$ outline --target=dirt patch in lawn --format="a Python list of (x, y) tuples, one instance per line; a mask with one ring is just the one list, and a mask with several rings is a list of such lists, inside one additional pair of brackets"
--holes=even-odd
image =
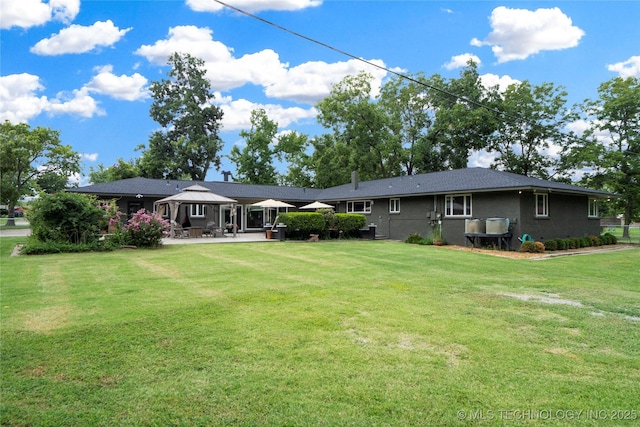
[(542, 253), (529, 253), (523, 252), (466, 247), (464, 246), (451, 245), (441, 246), (444, 248), (484, 254), (493, 256), (510, 258), (515, 259), (525, 259), (540, 260), (563, 256), (578, 255), (584, 255), (598, 253), (603, 253), (623, 250), (636, 249), (640, 248), (638, 245), (619, 244), (613, 245), (558, 251), (553, 251)]

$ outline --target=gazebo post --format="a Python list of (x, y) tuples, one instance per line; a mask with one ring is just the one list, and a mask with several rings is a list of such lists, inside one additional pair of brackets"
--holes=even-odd
[(236, 213), (237, 206), (236, 204), (232, 204), (231, 213), (232, 211), (232, 220), (233, 236), (234, 238), (237, 237), (237, 217)]

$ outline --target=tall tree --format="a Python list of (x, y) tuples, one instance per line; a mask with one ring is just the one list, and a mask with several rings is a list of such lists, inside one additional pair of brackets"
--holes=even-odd
[(277, 158), (287, 166), (287, 170), (286, 174), (280, 174), (278, 178), (279, 184), (298, 187), (314, 187), (314, 170), (312, 162), (312, 157), (307, 152), (310, 147), (310, 143), (307, 135), (293, 131), (284, 133), (278, 136), (278, 141), (274, 150)]
[(362, 179), (376, 179), (400, 175), (402, 149), (399, 139), (393, 137), (390, 131), (388, 117), (383, 110), (371, 97), (373, 77), (366, 73), (361, 73), (355, 76), (348, 76), (333, 87), (330, 95), (317, 104), (319, 123), (326, 128), (332, 130), (337, 144), (346, 148), (349, 152), (348, 163), (351, 170), (358, 170)]
[(435, 121), (428, 134), (430, 152), (422, 148), (424, 165), (420, 172), (429, 172), (433, 170), (456, 169), (467, 167), (469, 157), (473, 151), (485, 149), (490, 135), (494, 132), (496, 125), (496, 114), (492, 111), (491, 106), (497, 93), (496, 88), (485, 88), (481, 81), (476, 65), (473, 61), (469, 61), (467, 65), (461, 72), (459, 78), (446, 81), (436, 74), (429, 79), (429, 84), (433, 89), (429, 92), (431, 101), (436, 111)]
[(488, 149), (497, 154), (493, 166), (522, 175), (550, 179), (559, 168), (558, 159), (550, 155), (552, 145), (562, 148), (572, 136), (561, 131), (570, 122), (575, 120), (575, 114), (566, 107), (566, 93), (563, 88), (555, 86), (551, 83), (544, 83), (535, 87), (526, 81), (509, 86), (502, 96), (500, 108), (504, 114), (500, 118), (496, 131), (490, 136)]
[(430, 84), (423, 75), (419, 74), (406, 79), (401, 77), (394, 77), (383, 85), (379, 98), (379, 104), (388, 118), (391, 137), (397, 140), (393, 144), (401, 147), (399, 158), (402, 169), (402, 174), (411, 175), (419, 171), (424, 171), (424, 165), (430, 162), (429, 158), (434, 154), (435, 150), (427, 136), (435, 118), (435, 112), (429, 91)]
[(22, 197), (35, 195), (37, 191), (56, 192), (68, 186), (68, 180), (72, 175), (80, 172), (80, 156), (68, 145), (62, 145), (59, 136), (59, 132), (48, 128), (39, 127), (32, 129), (25, 123), (15, 124), (5, 121), (0, 127), (0, 201), (8, 206), (9, 212), (9, 220), (7, 225), (15, 225), (14, 216), (14, 207)]
[(240, 136), (245, 139), (245, 145), (241, 150), (236, 144), (232, 149), (229, 155), (229, 159), (236, 165), (236, 180), (244, 183), (273, 185), (277, 185), (277, 176), (275, 168), (273, 165), (274, 153), (271, 145), (275, 143), (278, 130), (277, 123), (269, 119), (264, 109), (258, 109), (251, 112), (251, 131), (241, 131)]
[(187, 175), (194, 180), (204, 180), (211, 165), (219, 170), (221, 157), (220, 153), (223, 144), (218, 134), (223, 114), (222, 110), (213, 104), (214, 96), (204, 68), (204, 61), (187, 54), (174, 53), (169, 57), (168, 64), (172, 67), (168, 74), (169, 78), (151, 84), (150, 89), (154, 101), (150, 109), (150, 116), (162, 126), (162, 130), (153, 133), (150, 137), (148, 148), (140, 147), (143, 151), (139, 164), (143, 175), (152, 178), (177, 178)]
[(132, 161), (126, 161), (119, 157), (114, 165), (107, 167), (100, 163), (97, 168), (90, 167), (89, 178), (92, 184), (110, 182), (140, 176), (136, 164)]
[(313, 147), (312, 162), (314, 169), (314, 187), (319, 188), (327, 188), (347, 183), (351, 180), (351, 171), (355, 170), (351, 157), (352, 151), (345, 142), (337, 140), (334, 134), (328, 133), (313, 138), (311, 142)]
[(582, 105), (583, 119), (590, 125), (582, 140), (575, 139), (574, 144), (565, 151), (570, 166), (594, 168), (594, 172), (586, 175), (585, 179), (590, 185), (617, 193), (620, 197), (613, 202), (618, 211), (623, 213), (626, 237), (628, 234), (628, 225), (633, 221), (640, 220), (640, 79), (631, 77), (625, 79), (618, 77), (601, 84), (598, 90), (599, 98), (595, 100), (586, 100)]

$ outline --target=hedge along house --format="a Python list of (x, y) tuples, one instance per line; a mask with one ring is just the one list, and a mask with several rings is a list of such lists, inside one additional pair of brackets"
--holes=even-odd
[[(279, 186), (254, 185), (228, 182), (199, 182), (135, 178), (78, 188), (72, 191), (93, 194), (104, 199), (116, 199), (121, 211), (131, 214), (142, 208), (153, 210), (157, 200), (173, 195), (194, 184), (203, 186), (215, 193), (237, 200), (236, 210), (238, 231), (262, 231), (268, 214), (265, 209), (250, 205), (258, 201), (270, 198), (287, 202), (299, 207), (314, 201), (321, 201), (336, 207), (336, 212), (361, 213), (367, 217), (367, 224), (375, 224), (377, 235), (402, 241), (415, 232), (425, 237), (433, 237), (439, 232), (444, 240), (451, 244), (463, 245), (468, 241), (465, 236), (470, 220), (502, 219), (499, 224), (506, 225), (508, 219), (507, 233), (515, 238), (527, 233), (535, 240), (543, 241), (555, 238), (580, 237), (600, 234), (598, 200), (609, 198), (612, 194), (567, 184), (527, 177), (516, 174), (481, 168), (470, 168), (360, 182), (357, 173), (353, 173), (351, 183), (322, 190)], [(178, 223), (188, 216), (192, 225), (201, 226), (212, 220), (219, 224), (231, 223), (231, 205), (222, 205), (212, 209), (199, 205), (188, 205), (178, 215)], [(511, 248), (516, 248), (519, 243), (513, 238), (510, 243)]]
[[(465, 233), (474, 230), (478, 234), (487, 234), (489, 229), (469, 230), (469, 220), (480, 219), (487, 227), (491, 222), (501, 224), (506, 228), (502, 231), (493, 231), (492, 235), (507, 234), (516, 238), (528, 233), (534, 240), (543, 241), (554, 238), (577, 237), (600, 234), (598, 210), (598, 200), (610, 198), (612, 194), (567, 184), (543, 180), (490, 169), (478, 168), (469, 168), (370, 181), (358, 182), (357, 174), (352, 174), (352, 183), (324, 190), (320, 200), (339, 200), (338, 211), (367, 214), (369, 223), (377, 225), (377, 233), (393, 239), (404, 239), (412, 233), (418, 233), (425, 237), (437, 237), (438, 231), (447, 243), (462, 245), (468, 243)], [(509, 243), (512, 248), (520, 245), (515, 239)]]

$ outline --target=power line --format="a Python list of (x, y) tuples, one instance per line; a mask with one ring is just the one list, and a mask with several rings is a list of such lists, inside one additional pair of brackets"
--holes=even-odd
[[(299, 33), (239, 8), (219, 0), (213, 0), (220, 5), (285, 32), (297, 37), (318, 45), (345, 56), (351, 58), (399, 77), (406, 80), (428, 88), (432, 90), (446, 95), (469, 104), (482, 108), (505, 118), (518, 121), (525, 120), (522, 118), (491, 107), (479, 102), (434, 86), (388, 68), (374, 63), (323, 42)], [(556, 130), (554, 133), (558, 136), (576, 141), (585, 141), (584, 139), (572, 134), (566, 134)], [(543, 126), (534, 123), (533, 127)]]

